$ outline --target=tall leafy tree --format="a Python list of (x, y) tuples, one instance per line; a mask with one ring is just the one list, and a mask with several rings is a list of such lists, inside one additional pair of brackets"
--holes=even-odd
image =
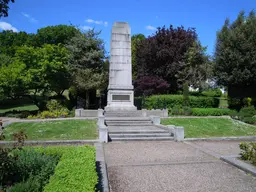
[(8, 15), (9, 8), (9, 4), (10, 2), (14, 3), (16, 1), (14, 0), (0, 0), (0, 18), (3, 17), (7, 17)]
[(149, 37), (137, 44), (136, 49), (136, 60), (135, 60), (137, 68), (137, 80), (142, 78), (144, 76), (152, 76), (161, 78), (169, 84), (169, 92), (175, 92), (179, 89), (178, 76), (176, 75), (183, 67), (182, 62), (184, 62), (186, 58), (185, 56), (193, 45), (196, 40), (197, 42), (197, 36), (196, 32), (194, 28), (190, 28), (186, 29), (183, 27), (179, 27), (175, 28), (171, 25), (169, 28), (163, 27), (158, 29), (154, 35)]
[(231, 23), (227, 18), (221, 30), (217, 33), (217, 37), (215, 53), (215, 64), (214, 68), (215, 74), (218, 84), (223, 86), (228, 87), (228, 92), (230, 96), (239, 98), (246, 97), (256, 97), (256, 93), (255, 89), (256, 85), (256, 27), (256, 20), (255, 11), (251, 11), (247, 17), (244, 11), (239, 13), (239, 14), (236, 20)]
[(132, 54), (131, 52), (132, 56), (132, 73), (133, 79), (136, 79), (137, 74), (136, 59), (136, 48), (138, 43), (146, 38), (143, 34), (136, 34), (132, 36), (131, 39), (131, 48)]
[(0, 54), (6, 54), (12, 57), (14, 56), (17, 48), (21, 46), (27, 45), (29, 46), (33, 44), (33, 38), (34, 34), (29, 34), (25, 32), (16, 32), (18, 33), (8, 30), (6, 31), (4, 31), (0, 32)]
[(44, 103), (38, 100), (38, 96), (46, 96), (50, 92), (54, 91), (58, 94), (62, 94), (65, 89), (69, 88), (70, 84), (69, 85), (70, 78), (67, 71), (68, 53), (66, 48), (61, 45), (51, 45), (47, 44), (42, 47), (37, 48), (26, 46), (19, 47), (16, 52), (10, 63), (4, 64), (0, 67), (0, 86), (3, 90), (4, 95), (8, 97), (15, 98), (23, 96), (29, 97), (40, 109), (44, 108)]
[(34, 40), (35, 41), (37, 46), (41, 46), (44, 44), (53, 44), (57, 45), (60, 43), (64, 45), (65, 44), (69, 42), (76, 34), (80, 34), (80, 32), (75, 26), (69, 25), (58, 25), (54, 26), (49, 26), (42, 28), (38, 30)]
[(89, 31), (83, 34), (78, 34), (72, 38), (69, 42), (66, 47), (67, 47), (70, 53), (69, 60), (69, 68), (73, 78), (74, 85), (79, 92), (86, 92), (86, 108), (89, 108), (90, 99), (89, 96), (89, 90), (95, 89), (105, 89), (107, 80), (105, 69), (104, 71), (104, 53), (105, 55), (104, 45), (103, 41), (98, 37), (99, 33), (98, 33), (93, 30), (89, 30)]
[(211, 77), (212, 69), (212, 64), (209, 59), (209, 57), (206, 53), (206, 47), (202, 47), (202, 46), (199, 41), (195, 41), (192, 46), (188, 49), (184, 56), (184, 58), (180, 63), (180, 69), (177, 73), (176, 75), (178, 82), (178, 83), (183, 89), (187, 89), (186, 85), (187, 86), (192, 86), (195, 88), (202, 88), (204, 85), (206, 80)]

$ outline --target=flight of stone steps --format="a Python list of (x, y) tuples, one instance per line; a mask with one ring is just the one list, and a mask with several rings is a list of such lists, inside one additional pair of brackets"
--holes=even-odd
[(111, 141), (131, 141), (154, 140), (172, 140), (173, 138), (169, 132), (168, 130), (160, 128), (154, 125), (149, 117), (142, 117), (141, 111), (129, 111), (109, 112), (108, 111), (104, 113), (105, 118), (105, 122), (108, 127), (109, 139)]

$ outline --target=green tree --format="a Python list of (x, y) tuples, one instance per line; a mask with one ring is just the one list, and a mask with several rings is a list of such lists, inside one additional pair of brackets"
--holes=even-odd
[(0, 32), (0, 54), (6, 54), (12, 57), (14, 56), (17, 48), (21, 46), (28, 45), (28, 46), (33, 44), (33, 34), (29, 34), (25, 32), (18, 32), (18, 33), (8, 30), (6, 31), (4, 31)]
[(75, 34), (80, 34), (80, 31), (75, 27), (71, 25), (57, 25), (55, 26), (49, 26), (42, 28), (38, 30), (36, 36), (35, 34), (34, 41), (35, 41), (37, 46), (41, 46), (44, 44), (53, 44), (57, 45), (60, 43), (64, 45), (64, 44), (68, 43), (68, 41), (73, 37), (77, 35)]
[(232, 24), (227, 18), (221, 30), (217, 34), (217, 39), (215, 53), (215, 64), (214, 68), (215, 74), (218, 84), (223, 86), (228, 87), (228, 94), (233, 97), (239, 97), (237, 98), (256, 96), (256, 90), (255, 92), (256, 82), (256, 48), (255, 44), (256, 40), (256, 20), (255, 11), (251, 11), (248, 16), (245, 16), (245, 12), (243, 11), (239, 13), (239, 14), (236, 20)]
[(70, 53), (69, 60), (69, 68), (73, 78), (73, 83), (76, 88), (81, 92), (85, 91), (86, 95), (86, 108), (89, 108), (90, 99), (89, 96), (89, 90), (93, 89), (97, 90), (98, 89), (103, 90), (106, 86), (107, 78), (106, 73), (104, 69), (105, 62), (104, 60), (105, 56), (104, 55), (105, 53), (103, 41), (98, 37), (99, 33), (98, 33), (93, 30), (89, 30), (89, 31), (83, 34), (78, 34), (70, 40), (66, 47), (67, 47)]
[(209, 56), (207, 56), (206, 51), (206, 47), (202, 47), (199, 41), (195, 41), (192, 46), (188, 49), (184, 56), (184, 58), (180, 63), (180, 69), (177, 73), (176, 75), (179, 85), (184, 88), (183, 89), (183, 91), (185, 91), (184, 89), (189, 89), (185, 87), (187, 86), (192, 86), (195, 88), (202, 88), (206, 80), (211, 77), (212, 69), (212, 64), (209, 59)]
[(133, 79), (136, 79), (137, 75), (136, 62), (136, 48), (138, 43), (143, 40), (147, 38), (142, 34), (136, 34), (132, 36), (131, 39), (131, 48), (132, 54), (131, 52), (132, 56), (132, 73)]
[(41, 109), (45, 108), (45, 103), (40, 100), (38, 100), (38, 96), (44, 97), (51, 92), (54, 91), (58, 94), (62, 94), (65, 89), (69, 88), (70, 84), (69, 85), (70, 79), (67, 69), (68, 56), (68, 52), (64, 46), (60, 45), (51, 45), (47, 44), (42, 47), (37, 48), (26, 46), (19, 47), (16, 52), (15, 56), (12, 60), (8, 65), (5, 64), (1, 66), (0, 71), (0, 87), (3, 88), (4, 94), (8, 97), (14, 98), (21, 97), (28, 97)]
[(14, 3), (16, 1), (14, 0), (0, 0), (0, 18), (3, 17), (7, 17), (8, 16), (9, 4), (10, 2)]

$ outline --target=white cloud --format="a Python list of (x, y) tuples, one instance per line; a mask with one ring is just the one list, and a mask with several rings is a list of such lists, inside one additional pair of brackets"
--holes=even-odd
[(25, 17), (29, 19), (28, 20), (32, 23), (38, 23), (38, 20), (37, 20), (33, 17), (26, 13), (22, 12), (21, 14)]
[(146, 29), (149, 30), (155, 31), (156, 29), (156, 28), (150, 25), (146, 26)]
[(89, 30), (93, 28), (90, 26), (81, 26), (80, 28), (84, 30)]
[(14, 27), (10, 24), (6, 22), (0, 22), (0, 29), (5, 30), (12, 30), (14, 32), (18, 32), (17, 28)]
[(99, 25), (104, 25), (106, 28), (108, 26), (108, 22), (106, 21), (99, 21), (91, 19), (86, 19), (88, 20), (84, 20), (86, 21), (84, 22), (91, 23)]

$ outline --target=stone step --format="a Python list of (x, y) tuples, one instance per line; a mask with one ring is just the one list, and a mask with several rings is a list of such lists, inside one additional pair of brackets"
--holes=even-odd
[(105, 120), (108, 121), (150, 121), (152, 120), (148, 117), (106, 117)]
[(172, 136), (168, 133), (126, 133), (122, 132), (124, 133), (110, 133), (109, 136), (111, 139), (116, 138), (134, 138), (141, 137), (139, 138), (146, 137), (168, 137)]
[(136, 130), (132, 130), (126, 129), (127, 130), (121, 129), (122, 130), (114, 129), (109, 129), (109, 134), (138, 134), (143, 133), (141, 134), (145, 133), (143, 134), (147, 133), (151, 134), (152, 132), (152, 134), (165, 133), (169, 133), (168, 131), (164, 130), (138, 130), (140, 129)]
[(122, 137), (116, 138), (111, 138), (111, 141), (153, 141), (157, 140), (159, 141), (170, 140), (174, 140), (174, 138), (170, 136), (171, 137), (136, 137), (130, 138), (132, 137), (128, 138), (124, 138)]
[(106, 125), (109, 126), (149, 126), (153, 125), (152, 122), (106, 122)]
[(105, 117), (140, 117), (142, 116), (142, 112), (140, 111), (106, 111), (104, 114)]

